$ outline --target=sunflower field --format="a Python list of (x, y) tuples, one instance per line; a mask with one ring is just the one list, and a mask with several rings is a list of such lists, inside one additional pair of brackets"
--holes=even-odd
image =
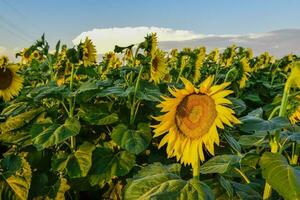
[(278, 59), (266, 53), (254, 57), (251, 49), (235, 46), (231, 46), (221, 51), (217, 49), (208, 52), (205, 47), (177, 49), (166, 52), (158, 48), (157, 36), (153, 33), (146, 36), (143, 42), (125, 47), (115, 46), (114, 51), (104, 54), (98, 62), (97, 53), (92, 41), (87, 38), (75, 46), (70, 48), (58, 42), (53, 51), (43, 36), (29, 47), (16, 54), (18, 62), (12, 62), (4, 55), (0, 55), (0, 143), (1, 147), (0, 170), (0, 199), (6, 200), (15, 199), (53, 199), (57, 200), (64, 199), (72, 200), (83, 199), (139, 200), (156, 199), (184, 200), (267, 199), (282, 199), (293, 200), (300, 199), (300, 167), (299, 163), (300, 139), (300, 58), (291, 54)]

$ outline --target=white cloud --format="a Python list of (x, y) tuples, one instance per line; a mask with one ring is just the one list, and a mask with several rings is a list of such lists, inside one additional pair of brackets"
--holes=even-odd
[(168, 28), (151, 27), (147, 27), (141, 26), (143, 27), (124, 27), (120, 28), (118, 27), (112, 28), (94, 29), (90, 31), (84, 32), (82, 33), (73, 40), (73, 44), (78, 44), (80, 41), (85, 39), (85, 37), (89, 37), (93, 41), (96, 46), (98, 53), (103, 53), (114, 50), (114, 45), (125, 46), (142, 42), (145, 36), (150, 33), (157, 33), (158, 39), (160, 41), (181, 41), (201, 38), (206, 36), (198, 34), (191, 31), (183, 30), (176, 30)]
[(145, 36), (150, 33), (157, 33), (158, 39), (160, 42), (167, 41), (185, 41), (189, 40), (198, 39), (212, 38), (214, 37), (219, 38), (223, 38), (240, 39), (245, 36), (252, 39), (256, 39), (262, 37), (269, 36), (266, 34), (249, 34), (245, 35), (229, 34), (225, 35), (207, 34), (199, 34), (192, 31), (184, 30), (177, 30), (169, 28), (157, 27), (148, 27), (143, 26), (139, 27), (118, 27), (108, 28), (94, 29), (89, 31), (83, 32), (71, 41), (76, 44), (88, 37), (93, 41), (99, 54), (102, 54), (113, 50), (115, 45), (123, 46), (127, 46), (131, 44), (136, 44), (142, 42)]
[(16, 59), (15, 54), (20, 50), (19, 48), (15, 48), (11, 49), (1, 46), (0, 47), (0, 56), (4, 55), (8, 56), (8, 57), (11, 61), (15, 61)]

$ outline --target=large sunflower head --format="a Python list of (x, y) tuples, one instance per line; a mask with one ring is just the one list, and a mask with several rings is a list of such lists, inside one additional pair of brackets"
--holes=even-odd
[(166, 61), (164, 52), (159, 49), (156, 49), (155, 54), (154, 52), (152, 59), (151, 57), (150, 66), (150, 80), (157, 84), (158, 83), (163, 79), (166, 74), (167, 70), (166, 65)]
[(14, 95), (16, 97), (22, 88), (23, 79), (17, 74), (19, 67), (16, 65), (9, 64), (9, 65), (0, 67), (0, 97), (2, 97), (4, 101), (8, 101), (12, 99)]
[(81, 58), (85, 67), (94, 64), (96, 61), (96, 57), (97, 53), (95, 47), (92, 42), (89, 38), (86, 38), (84, 42), (80, 44), (80, 48), (82, 56)]
[(201, 83), (199, 88), (194, 87), (192, 83), (182, 77), (182, 80), (185, 86), (183, 89), (168, 89), (173, 96), (173, 98), (167, 97), (163, 97), (163, 101), (158, 106), (164, 114), (154, 118), (161, 123), (154, 125), (154, 137), (164, 135), (159, 145), (159, 148), (167, 144), (167, 151), (168, 157), (176, 157), (177, 160), (184, 164), (198, 165), (199, 161), (204, 161), (204, 157), (203, 148), (205, 147), (210, 154), (214, 155), (214, 144), (219, 144), (219, 138), (217, 128), (224, 129), (224, 124), (231, 126), (240, 122), (234, 115), (234, 111), (227, 106), (232, 102), (224, 97), (228, 96), (233, 91), (224, 89), (231, 83), (226, 82), (220, 85), (213, 85), (214, 78), (211, 76)]

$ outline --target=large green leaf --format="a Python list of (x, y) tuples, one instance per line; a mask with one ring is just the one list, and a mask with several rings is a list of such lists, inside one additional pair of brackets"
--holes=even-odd
[(176, 199), (189, 200), (198, 200), (196, 199), (207, 200), (214, 199), (214, 195), (208, 186), (196, 179), (191, 179), (187, 181), (182, 179), (179, 175), (180, 165), (176, 164), (174, 168), (171, 164), (171, 166), (164, 166), (159, 163), (155, 163), (155, 164), (147, 166), (143, 169), (135, 176), (131, 179), (128, 179), (128, 183), (124, 190), (124, 200), (136, 200), (159, 199), (165, 200), (169, 199), (172, 200)]
[(2, 174), (0, 178), (0, 195), (1, 199), (17, 199), (26, 200), (28, 195), (31, 181), (31, 169), (29, 164), (23, 157), (13, 156), (8, 156), (1, 160), (1, 164)]
[(92, 164), (92, 153), (95, 148), (96, 147), (92, 144), (87, 142), (84, 142), (83, 144), (79, 146), (75, 153), (70, 155), (68, 159), (68, 162), (66, 166), (67, 168), (68, 174), (71, 178), (75, 178), (84, 177), (86, 176)]
[(135, 164), (135, 156), (132, 154), (125, 151), (122, 151), (117, 153), (113, 153), (110, 149), (102, 147), (99, 147), (94, 150), (93, 155), (92, 161), (92, 166), (90, 170), (90, 176), (91, 174), (90, 181), (91, 185), (95, 185), (98, 184), (102, 186), (109, 181), (115, 176), (123, 176), (129, 173), (129, 172)]
[(50, 199), (59, 200), (64, 200), (65, 198), (65, 192), (69, 190), (70, 188), (70, 187), (67, 182), (67, 179), (63, 178), (61, 178), (52, 186), (48, 188), (49, 190), (46, 196)]
[(29, 133), (25, 131), (11, 131), (13, 132), (9, 132), (1, 133), (0, 136), (0, 142), (4, 143), (2, 144), (6, 144), (10, 145), (13, 144), (23, 146), (21, 147), (25, 147), (31, 145), (32, 143), (31, 137)]
[(296, 200), (300, 199), (300, 170), (289, 165), (286, 159), (286, 158), (279, 154), (269, 153), (271, 152), (267, 152), (262, 155), (260, 162), (260, 165), (262, 170), (262, 174), (263, 176), (270, 185), (282, 196), (287, 200)]
[(116, 113), (112, 113), (109, 111), (108, 104), (97, 104), (99, 105), (81, 107), (81, 108), (78, 114), (79, 114), (80, 118), (91, 125), (108, 125), (117, 122), (119, 119), (117, 114)]
[(39, 150), (41, 150), (48, 147), (59, 144), (72, 136), (79, 134), (81, 126), (79, 121), (77, 119), (73, 118), (68, 118), (63, 125), (53, 124), (54, 125), (44, 124), (37, 124), (33, 127), (31, 131), (32, 139), (34, 146)]
[(236, 155), (219, 155), (212, 158), (203, 164), (200, 169), (200, 173), (205, 174), (215, 173), (219, 173), (221, 174), (226, 172), (229, 170), (236, 164), (240, 161), (240, 157)]
[(138, 154), (145, 150), (148, 146), (152, 138), (151, 131), (149, 124), (144, 123), (140, 123), (139, 125), (138, 123), (138, 130), (134, 130), (128, 129), (126, 125), (122, 124), (120, 124), (115, 128), (113, 130), (111, 138), (120, 146), (130, 152), (136, 154)]
[(68, 90), (67, 89), (65, 86), (58, 86), (54, 83), (50, 83), (49, 85), (44, 85), (36, 88), (28, 94), (30, 95), (28, 96), (34, 97), (34, 101), (39, 102), (43, 99), (47, 98), (62, 99), (66, 97), (67, 95)]
[(5, 122), (0, 124), (0, 131), (3, 133), (15, 130), (21, 128), (26, 124), (30, 122), (32, 120), (39, 114), (43, 111), (43, 108), (37, 108), (39, 109), (34, 109), (20, 114), (12, 117), (9, 117)]
[(284, 128), (286, 128), (290, 126), (290, 123), (288, 119), (284, 117), (276, 117), (270, 120), (266, 120), (262, 119), (262, 109), (258, 109), (253, 111), (247, 115), (239, 119), (242, 121), (241, 130), (249, 133), (258, 132), (262, 132), (278, 130)]

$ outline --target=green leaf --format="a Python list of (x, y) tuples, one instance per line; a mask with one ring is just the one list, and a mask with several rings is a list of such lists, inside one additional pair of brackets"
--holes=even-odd
[(115, 128), (113, 130), (112, 134), (112, 138), (117, 144), (131, 153), (138, 154), (145, 150), (148, 146), (152, 138), (151, 131), (149, 124), (143, 123), (139, 123), (138, 126), (138, 130), (132, 130), (128, 129), (126, 125), (122, 124), (120, 124)]
[(43, 111), (43, 108), (37, 108), (39, 109), (34, 109), (20, 114), (16, 116), (10, 117), (3, 123), (0, 124), (0, 129), (2, 133), (3, 133), (15, 130), (23, 127), (23, 126), (31, 121), (39, 114)]
[(152, 101), (157, 102), (161, 101), (162, 92), (161, 94), (159, 87), (150, 83), (146, 81), (141, 80), (140, 82), (140, 86), (137, 92), (137, 98), (138, 98), (142, 100)]
[(84, 177), (86, 176), (92, 164), (92, 152), (94, 151), (95, 147), (93, 144), (86, 142), (83, 143), (83, 144), (79, 146), (75, 153), (69, 156), (68, 162), (66, 166), (67, 168), (68, 174), (71, 178), (75, 178)]
[(70, 188), (70, 187), (67, 182), (67, 179), (63, 178), (61, 178), (51, 187), (49, 187), (49, 190), (47, 196), (48, 198), (56, 200), (64, 200), (65, 198), (65, 192), (67, 192)]
[(200, 169), (200, 173), (205, 174), (218, 173), (222, 174), (228, 171), (231, 167), (239, 162), (240, 158), (239, 156), (235, 155), (219, 155), (212, 158), (203, 164)]
[(124, 50), (126, 49), (130, 49), (135, 45), (130, 45), (126, 47), (121, 47), (117, 45), (115, 45), (114, 52), (116, 53), (120, 53)]
[(263, 146), (268, 145), (268, 141), (265, 138), (267, 134), (264, 132), (262, 133), (257, 133), (250, 135), (242, 135), (239, 139), (239, 144), (245, 147), (250, 147), (248, 148), (255, 146)]
[(269, 153), (271, 152), (267, 152), (262, 155), (260, 162), (260, 164), (262, 171), (262, 175), (271, 186), (273, 188), (285, 199), (288, 200), (295, 200), (300, 199), (300, 170), (293, 167), (289, 165), (286, 159), (286, 158), (279, 154)]
[(241, 128), (242, 131), (250, 133), (257, 132), (271, 131), (278, 130), (284, 128), (286, 128), (290, 126), (290, 124), (289, 120), (285, 117), (276, 117), (270, 120), (266, 120), (262, 119), (262, 108), (255, 110), (248, 114), (248, 115), (241, 118), (240, 119), (242, 123)]
[(134, 92), (134, 88), (133, 86), (126, 88), (125, 88), (121, 86), (112, 86), (107, 88), (106, 88), (101, 91), (102, 92), (97, 93), (98, 96), (102, 97), (111, 96), (122, 97), (126, 97), (133, 93)]
[(0, 136), (0, 142), (11, 145), (12, 144), (19, 145), (23, 147), (24, 147), (28, 146), (32, 144), (31, 137), (29, 133), (25, 131), (12, 131), (14, 132), (9, 132), (1, 133)]
[(90, 176), (91, 174), (90, 181), (91, 185), (95, 185), (98, 184), (102, 186), (109, 181), (115, 176), (123, 176), (129, 173), (129, 172), (135, 164), (135, 156), (132, 154), (125, 151), (117, 152), (119, 153), (114, 154), (110, 149), (102, 147), (99, 147), (94, 150), (92, 160), (92, 166), (90, 170)]
[(64, 86), (57, 86), (56, 83), (52, 82), (46, 85), (40, 86), (32, 90), (28, 95), (29, 97), (33, 97), (33, 98), (35, 102), (39, 102), (43, 99), (47, 98), (62, 99), (67, 96), (67, 88)]
[(229, 97), (229, 99), (232, 103), (232, 106), (235, 112), (238, 116), (242, 114), (246, 109), (247, 107), (244, 101), (240, 99), (234, 98)]
[[(9, 156), (5, 158), (1, 161), (1, 165), (5, 164), (7, 168), (2, 173), (2, 175), (0, 179), (0, 195), (1, 199), (17, 199), (26, 200), (28, 195), (31, 181), (31, 169), (29, 164), (22, 156), (17, 159), (18, 158)], [(17, 170), (16, 169), (17, 166), (12, 166), (15, 164), (20, 164), (20, 168), (19, 166)], [(21, 164), (18, 162), (21, 161)]]
[[(147, 166), (143, 169), (135, 176), (132, 179), (128, 179), (128, 183), (124, 190), (124, 196), (123, 196), (125, 200), (136, 200), (159, 199), (165, 200), (169, 199), (196, 200), (198, 199), (203, 200), (207, 200), (214, 199), (214, 196), (210, 188), (205, 184), (196, 179), (191, 179), (187, 181), (183, 180), (178, 174), (177, 170), (180, 169), (180, 165), (174, 164), (176, 166), (164, 166), (159, 163), (155, 163), (155, 164)], [(176, 169), (176, 173), (172, 173), (173, 169)]]
[(78, 114), (79, 114), (80, 118), (87, 122), (91, 125), (108, 125), (117, 122), (119, 119), (117, 114), (115, 113), (111, 113), (107, 107), (107, 105), (100, 104), (98, 105), (86, 107), (81, 107), (81, 108)]
[(39, 150), (50, 147), (51, 146), (59, 144), (69, 138), (78, 134), (79, 134), (81, 126), (78, 120), (74, 118), (68, 118), (63, 125), (59, 125), (55, 124), (48, 126), (45, 130), (45, 125), (39, 124), (33, 127), (31, 131), (32, 139), (34, 146)]

